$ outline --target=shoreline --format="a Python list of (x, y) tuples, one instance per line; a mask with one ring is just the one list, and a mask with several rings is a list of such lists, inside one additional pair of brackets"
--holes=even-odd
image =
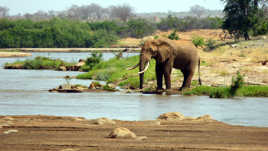
[(32, 54), (31, 53), (19, 52), (0, 52), (0, 58), (6, 58), (19, 57), (23, 57), (32, 56)]
[(0, 49), (0, 50), (9, 51), (16, 50), (20, 52), (73, 52), (71, 53), (75, 52), (79, 53), (80, 52), (100, 52), (104, 53), (113, 52), (123, 52), (136, 53), (140, 51), (142, 49), (140, 48), (8, 48), (6, 49)]
[[(92, 120), (79, 117), (61, 116), (33, 115), (25, 115), (23, 116), (0, 116), (0, 148), (6, 151), (23, 150), (37, 150), (41, 151), (50, 150), (67, 151), (101, 150), (106, 151), (117, 150), (121, 151), (126, 150), (137, 151), (156, 150), (154, 151), (170, 150), (190, 151), (188, 150), (209, 151), (220, 150), (227, 151), (268, 151), (268, 146), (267, 140), (268, 132), (268, 127), (250, 127), (226, 124), (209, 118), (211, 116), (204, 116), (196, 118), (186, 117), (178, 120), (170, 119), (160, 119), (148, 121), (130, 121), (112, 120), (105, 118), (94, 119)], [(111, 133), (118, 128), (124, 128), (130, 130), (134, 136), (120, 137), (110, 137)]]

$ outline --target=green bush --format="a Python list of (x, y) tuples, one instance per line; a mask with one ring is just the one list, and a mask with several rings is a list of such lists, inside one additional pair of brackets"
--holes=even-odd
[(179, 35), (178, 35), (176, 30), (174, 30), (168, 37), (169, 39), (174, 40), (179, 40)]
[(21, 66), (23, 70), (24, 69), (33, 69), (37, 70), (42, 69), (53, 69), (58, 70), (60, 66), (71, 66), (75, 64), (76, 63), (71, 63), (65, 62), (59, 59), (51, 59), (46, 57), (42, 57), (38, 56), (31, 60), (27, 59), (29, 60), (21, 61), (17, 61), (13, 63), (7, 63), (6, 62), (5, 67), (10, 66)]
[(192, 39), (192, 43), (194, 44), (196, 48), (201, 47), (203, 47), (205, 45), (205, 41), (203, 37), (198, 36), (194, 36)]

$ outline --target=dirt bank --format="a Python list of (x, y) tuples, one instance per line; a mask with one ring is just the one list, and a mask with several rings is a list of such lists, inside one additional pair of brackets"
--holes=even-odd
[(30, 56), (33, 54), (29, 53), (15, 52), (0, 52), (0, 58), (4, 58), (15, 57), (23, 57)]
[[(147, 150), (162, 151), (176, 150), (183, 151), (210, 151), (214, 150), (221, 151), (268, 151), (268, 128), (246, 127), (229, 125), (213, 120), (194, 120), (190, 118), (176, 121), (172, 120), (148, 121), (121, 121), (115, 120), (112, 122), (106, 119), (93, 120), (87, 120), (82, 118), (66, 117), (42, 116), (0, 116), (0, 150), (7, 151), (32, 150), (45, 151), (93, 151), (97, 150), (106, 151), (143, 151)], [(109, 138), (109, 134), (115, 129), (115, 128), (124, 127), (136, 134), (133, 136), (141, 139), (125, 138)], [(109, 121), (106, 125), (104, 121)]]
[(12, 49), (4, 49), (7, 50), (14, 50), (14, 49), (19, 51), (26, 52), (120, 52), (124, 51), (131, 52), (139, 52), (140, 50), (140, 48), (14, 48)]

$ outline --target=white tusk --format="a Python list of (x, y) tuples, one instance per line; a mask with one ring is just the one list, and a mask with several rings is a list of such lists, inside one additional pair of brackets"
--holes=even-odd
[(147, 71), (149, 67), (149, 61), (146, 65), (145, 69), (143, 71), (137, 72), (140, 74), (141, 74)]
[(127, 70), (132, 70), (138, 67), (139, 65), (139, 63), (137, 64), (136, 65), (132, 67), (128, 67)]

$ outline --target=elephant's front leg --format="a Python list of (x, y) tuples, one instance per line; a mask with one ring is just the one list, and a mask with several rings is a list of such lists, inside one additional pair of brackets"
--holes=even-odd
[(163, 66), (162, 68), (161, 64), (156, 64), (156, 69), (155, 67), (157, 82), (157, 90), (163, 90), (163, 85), (162, 87), (163, 79)]

